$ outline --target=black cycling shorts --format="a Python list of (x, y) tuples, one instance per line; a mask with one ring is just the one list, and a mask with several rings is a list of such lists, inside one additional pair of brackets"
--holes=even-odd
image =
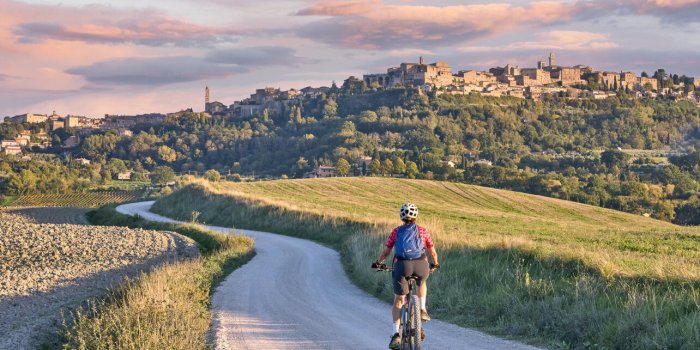
[(425, 281), (426, 281), (430, 273), (430, 268), (426, 255), (421, 258), (416, 260), (404, 260), (394, 259), (394, 267), (392, 275), (394, 294), (399, 295), (405, 295), (409, 294), (407, 276), (416, 276), (416, 285), (419, 286)]

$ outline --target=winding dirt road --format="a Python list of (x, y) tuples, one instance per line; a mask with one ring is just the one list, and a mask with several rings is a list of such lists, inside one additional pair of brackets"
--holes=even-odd
[[(247, 264), (229, 275), (217, 288), (212, 298), (212, 309), (214, 317), (213, 331), (217, 349), (386, 349), (391, 334), (390, 305), (377, 299), (362, 291), (351, 283), (343, 271), (339, 255), (336, 251), (307, 240), (263, 232), (239, 230), (255, 239), (256, 256)], [(427, 336), (422, 349), (537, 349), (517, 342), (504, 340), (476, 331), (434, 320), (424, 325)], [(149, 220), (167, 222), (177, 221), (148, 212), (153, 202), (139, 202), (120, 206), (116, 209), (123, 214), (133, 215), (137, 214)], [(233, 231), (227, 228), (208, 226), (212, 230), (228, 233)]]

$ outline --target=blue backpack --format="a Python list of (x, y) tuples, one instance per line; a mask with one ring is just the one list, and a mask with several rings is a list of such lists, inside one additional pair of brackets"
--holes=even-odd
[(419, 235), (418, 226), (415, 224), (410, 224), (398, 227), (395, 245), (395, 255), (400, 258), (411, 260), (420, 258), (423, 254), (423, 248), (424, 250), (423, 242)]

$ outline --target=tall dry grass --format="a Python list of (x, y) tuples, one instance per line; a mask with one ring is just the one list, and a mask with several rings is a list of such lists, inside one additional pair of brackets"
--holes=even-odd
[(209, 299), (213, 286), (231, 271), (251, 258), (253, 254), (253, 243), (250, 238), (242, 236), (231, 236), (207, 230), (197, 225), (177, 225), (153, 223), (119, 214), (112, 207), (100, 209), (90, 215), (92, 224), (129, 226), (174, 231), (197, 240), (203, 254), (201, 258), (164, 265), (113, 291), (103, 300), (90, 302), (89, 307), (80, 309), (69, 317), (61, 337), (63, 349), (207, 349), (211, 347), (206, 338), (211, 321), (209, 309)]
[(157, 202), (153, 210), (172, 217), (187, 218), (194, 211), (200, 212), (199, 219), (212, 224), (271, 231), (313, 239), (339, 250), (343, 257), (344, 267), (354, 282), (374, 295), (390, 300), (391, 290), (388, 278), (367, 268), (380, 249), (392, 224), (387, 218), (393, 216), (400, 201), (409, 200), (420, 204), (422, 224), (429, 228), (438, 244), (442, 269), (430, 278), (429, 307), (437, 317), (462, 325), (477, 327), (496, 334), (518, 338), (553, 348), (678, 349), (700, 349), (700, 284), (697, 278), (698, 237), (696, 231), (630, 215), (546, 198), (468, 186), (421, 181), (378, 179), (334, 179), (329, 180), (280, 181), (245, 184), (192, 184)]

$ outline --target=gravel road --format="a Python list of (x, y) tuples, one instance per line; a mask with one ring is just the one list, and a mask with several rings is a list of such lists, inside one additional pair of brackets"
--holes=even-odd
[[(114, 227), (105, 227), (58, 223), (64, 218), (68, 222), (84, 222), (81, 214), (73, 209), (33, 208), (4, 211), (0, 213), (0, 349), (23, 349), (34, 348), (46, 334), (59, 325), (63, 308), (73, 309), (86, 299), (103, 295), (105, 290), (159, 264), (184, 258), (199, 256), (197, 246), (192, 240), (173, 233)], [(34, 222), (55, 222), (51, 224), (38, 224)]]
[[(216, 339), (216, 349), (387, 349), (391, 331), (390, 305), (371, 296), (353, 285), (343, 271), (338, 252), (310, 241), (269, 233), (241, 230), (245, 234), (255, 238), (256, 255), (249, 263), (235, 271), (220, 284), (212, 297), (212, 309), (214, 316), (213, 332)], [(480, 332), (433, 320), (425, 325), (427, 337), (422, 349), (536, 349), (529, 346), (487, 335)], [(137, 214), (149, 220), (173, 222), (173, 220), (148, 212), (153, 201), (122, 205), (116, 209), (122, 213), (132, 215)], [(213, 230), (231, 233), (231, 229), (209, 226)]]

